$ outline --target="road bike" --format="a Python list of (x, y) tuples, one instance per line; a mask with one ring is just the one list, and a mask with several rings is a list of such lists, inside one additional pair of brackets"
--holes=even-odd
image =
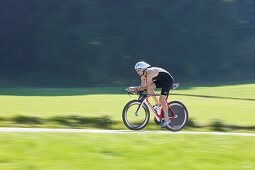
[[(155, 110), (149, 101), (150, 96), (160, 96), (160, 94), (149, 94), (143, 93), (146, 91), (136, 91), (134, 92), (128, 92), (128, 94), (135, 94), (139, 95), (138, 100), (133, 100), (127, 103), (124, 108), (123, 110), (122, 117), (124, 123), (127, 128), (133, 130), (140, 130), (144, 128), (148, 123), (150, 118), (150, 111), (152, 112), (154, 116), (154, 120), (156, 124), (160, 124), (162, 123), (164, 119), (164, 115), (163, 108), (161, 108), (161, 112), (159, 113)], [(188, 113), (187, 109), (184, 104), (178, 101), (175, 101), (167, 102), (167, 98), (166, 101), (168, 108), (168, 114), (170, 121), (171, 119), (170, 123), (165, 127), (169, 130), (172, 131), (178, 131), (184, 128), (188, 120)], [(180, 85), (175, 83), (171, 89), (175, 89), (176, 86)]]

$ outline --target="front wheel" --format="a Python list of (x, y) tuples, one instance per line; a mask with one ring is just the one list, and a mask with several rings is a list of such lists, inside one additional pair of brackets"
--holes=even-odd
[[(184, 128), (188, 120), (188, 112), (184, 104), (178, 101), (173, 101), (169, 103), (168, 103), (170, 107), (173, 111), (176, 115), (176, 118), (172, 118), (170, 119), (171, 121), (166, 127), (168, 130), (173, 131), (178, 131)], [(172, 112), (172, 111), (168, 111), (171, 112)]]
[(140, 130), (142, 129), (148, 124), (150, 116), (148, 107), (147, 106), (143, 104), (143, 106), (141, 107), (139, 112), (137, 112), (138, 109), (141, 103), (139, 100), (133, 100), (126, 104), (126, 105), (123, 110), (123, 111), (122, 115), (123, 121), (126, 127), (132, 130)]

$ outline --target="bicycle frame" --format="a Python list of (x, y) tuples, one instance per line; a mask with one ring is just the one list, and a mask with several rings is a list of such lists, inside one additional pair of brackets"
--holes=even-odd
[[(161, 112), (160, 115), (158, 115), (154, 108), (152, 106), (149, 101), (149, 98), (153, 96), (161, 96), (158, 94), (148, 94), (145, 99), (144, 98), (142, 102), (139, 106), (135, 114), (137, 116), (138, 116), (141, 109), (141, 106), (143, 106), (143, 104), (147, 105), (149, 109), (154, 115), (159, 122), (161, 120), (159, 119), (164, 119), (163, 116), (162, 111), (163, 113), (163, 108), (161, 108)], [(169, 105), (167, 101), (167, 98), (165, 101), (168, 107), (174, 115), (175, 116), (171, 116), (168, 118), (176, 118), (177, 116), (174, 112)]]

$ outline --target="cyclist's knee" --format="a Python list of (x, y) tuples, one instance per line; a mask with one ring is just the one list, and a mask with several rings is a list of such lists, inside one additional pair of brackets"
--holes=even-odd
[(166, 102), (166, 97), (161, 95), (159, 99), (160, 103), (162, 104)]
[(165, 101), (167, 99), (167, 95), (160, 95), (160, 98), (159, 99), (163, 101)]

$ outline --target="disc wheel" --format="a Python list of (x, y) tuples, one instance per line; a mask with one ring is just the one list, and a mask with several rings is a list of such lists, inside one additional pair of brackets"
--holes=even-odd
[[(178, 101), (173, 101), (169, 103), (168, 103), (171, 108), (176, 115), (176, 118), (172, 118), (170, 119), (171, 121), (166, 127), (168, 130), (173, 131), (177, 131), (182, 130), (185, 126), (188, 120), (188, 112), (184, 104)], [(173, 114), (172, 112), (171, 114)]]

